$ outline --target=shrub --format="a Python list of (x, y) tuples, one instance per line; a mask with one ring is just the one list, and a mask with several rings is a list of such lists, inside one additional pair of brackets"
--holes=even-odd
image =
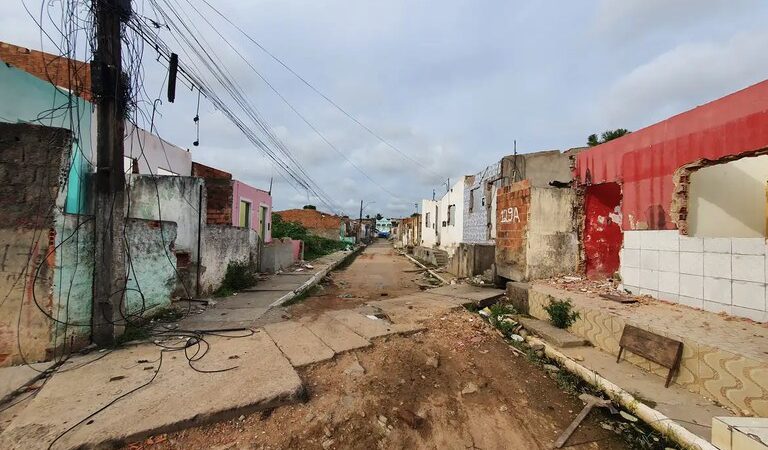
[(304, 258), (307, 260), (312, 260), (339, 250), (345, 249), (348, 244), (344, 242), (325, 238), (313, 235), (303, 226), (296, 222), (285, 222), (279, 214), (272, 214), (272, 234), (273, 238), (280, 238), (287, 237), (293, 239), (304, 241)]
[(549, 298), (550, 302), (549, 305), (544, 308), (548, 314), (553, 325), (561, 329), (565, 329), (571, 326), (580, 316), (578, 312), (572, 311), (573, 306), (570, 299), (564, 300), (556, 300), (550, 296)]
[(256, 283), (257, 279), (254, 268), (247, 259), (246, 261), (230, 261), (227, 268), (224, 278), (221, 285), (214, 294), (221, 297), (231, 295), (235, 292), (252, 286)]

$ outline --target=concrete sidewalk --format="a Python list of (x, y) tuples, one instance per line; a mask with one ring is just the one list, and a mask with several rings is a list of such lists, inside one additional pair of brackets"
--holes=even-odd
[(262, 316), (273, 307), (285, 303), (318, 283), (325, 275), (361, 250), (357, 249), (352, 251), (340, 251), (325, 256), (311, 262), (312, 269), (294, 268), (271, 276), (267, 279), (258, 282), (256, 286), (228, 297), (213, 300), (207, 308), (198, 310), (197, 305), (192, 305), (192, 313), (179, 322), (179, 328), (185, 330), (208, 331), (247, 328), (253, 327)]
[(221, 333), (205, 338), (210, 347), (204, 358), (190, 362), (199, 347), (195, 343), (187, 351), (162, 351), (162, 345), (180, 345), (182, 341), (138, 345), (102, 354), (98, 353), (69, 359), (45, 384), (23, 410), (17, 413), (0, 437), (0, 449), (66, 449), (114, 446), (156, 435), (206, 423), (233, 418), (256, 411), (300, 401), (304, 392), (303, 384), (294, 368), (330, 359), (343, 352), (372, 345), (377, 338), (393, 334), (408, 334), (425, 329), (419, 321), (498, 294), (495, 289), (456, 287), (439, 293), (428, 291), (403, 297), (371, 302), (355, 309), (329, 311), (314, 318), (274, 323), (247, 333)]

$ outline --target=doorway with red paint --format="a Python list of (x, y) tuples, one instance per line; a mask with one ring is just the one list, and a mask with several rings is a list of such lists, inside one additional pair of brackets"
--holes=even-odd
[(611, 277), (620, 268), (620, 253), (623, 239), (621, 209), (622, 194), (621, 187), (618, 183), (603, 183), (587, 186), (585, 194), (585, 219), (583, 240), (585, 257), (586, 275), (591, 279)]

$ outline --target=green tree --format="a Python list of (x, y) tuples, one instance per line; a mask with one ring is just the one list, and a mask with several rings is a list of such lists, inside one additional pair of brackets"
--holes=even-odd
[(376, 220), (380, 220), (384, 218), (380, 213), (377, 213), (375, 217), (376, 217)]
[(629, 130), (622, 128), (612, 130), (608, 130), (602, 133), (599, 139), (597, 135), (593, 134), (589, 135), (587, 141), (587, 145), (591, 147), (598, 145), (623, 136), (631, 133)]
[(303, 206), (303, 209), (313, 210), (317, 210), (316, 206), (314, 205), (308, 204)]

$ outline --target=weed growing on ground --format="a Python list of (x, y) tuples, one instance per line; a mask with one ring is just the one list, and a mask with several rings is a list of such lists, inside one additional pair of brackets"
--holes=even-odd
[(115, 341), (116, 345), (121, 345), (128, 342), (145, 340), (150, 337), (150, 332), (146, 327), (135, 324), (130, 323), (126, 325), (126, 326), (122, 335), (118, 336)]
[[(598, 397), (603, 397), (603, 393), (577, 375), (566, 370), (560, 365), (559, 361), (553, 360), (539, 354), (524, 342), (518, 342), (508, 338), (515, 325), (510, 322), (495, 320), (499, 315), (512, 313), (506, 312), (501, 313), (502, 309), (510, 306), (498, 303), (488, 308), (494, 313), (487, 319), (490, 324), (504, 333), (504, 339), (507, 344), (515, 348), (527, 356), (528, 360), (541, 368), (545, 364), (557, 366), (560, 370), (550, 374), (561, 389), (571, 395), (576, 396), (585, 393)], [(647, 450), (661, 450), (670, 448), (674, 449), (679, 448), (673, 441), (669, 441), (661, 434), (642, 421), (630, 422), (623, 420), (618, 415), (614, 416), (599, 408), (593, 410), (592, 414), (600, 414), (600, 426), (619, 435), (629, 448)], [(568, 303), (569, 307), (567, 311), (570, 318), (575, 314), (570, 314), (570, 301), (560, 302), (561, 303)], [(579, 315), (575, 313), (576, 317), (571, 319), (571, 324)], [(633, 411), (628, 411), (633, 415)]]
[(287, 237), (293, 239), (302, 240), (304, 243), (304, 260), (312, 260), (339, 250), (347, 248), (350, 244), (337, 240), (325, 238), (311, 234), (308, 229), (297, 222), (292, 222), (284, 221), (279, 214), (273, 213), (272, 218), (272, 238), (279, 238)]
[(572, 311), (573, 306), (570, 299), (562, 300), (556, 300), (550, 296), (549, 299), (549, 305), (544, 307), (545, 311), (549, 314), (551, 322), (555, 326), (562, 329), (566, 329), (572, 325), (580, 316), (578, 312)]
[(253, 286), (257, 280), (255, 267), (248, 260), (242, 261), (230, 261), (227, 268), (224, 278), (220, 287), (214, 292), (214, 296), (219, 297), (224, 297), (229, 296), (240, 290)]

